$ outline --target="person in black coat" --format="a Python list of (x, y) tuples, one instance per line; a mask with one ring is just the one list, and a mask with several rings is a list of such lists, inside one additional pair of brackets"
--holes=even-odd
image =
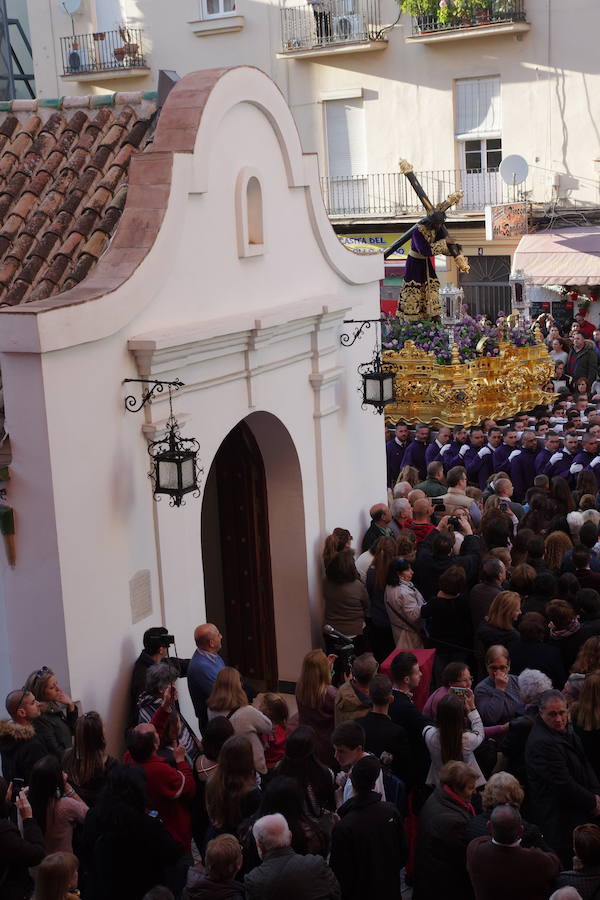
[(81, 853), (88, 876), (86, 883), (86, 900), (142, 900), (145, 893), (157, 884), (171, 885), (173, 869), (181, 856), (181, 849), (159, 819), (146, 812), (145, 777), (143, 770), (135, 766), (115, 765), (111, 771), (95, 807), (88, 812), (83, 827)]
[(54, 745), (50, 747), (35, 727), (40, 717), (40, 705), (30, 691), (23, 689), (10, 692), (6, 699), (6, 710), (11, 718), (0, 722), (0, 753), (4, 777), (10, 782), (15, 777), (22, 778), (27, 786), (34, 764), (45, 756), (53, 753)]
[(409, 746), (406, 732), (403, 727), (391, 721), (388, 713), (389, 707), (393, 700), (391, 681), (384, 675), (376, 675), (369, 684), (369, 692), (372, 708), (366, 715), (355, 720), (362, 727), (365, 734), (364, 750), (380, 759), (383, 753), (389, 754), (392, 758), (389, 764), (392, 773), (405, 782), (410, 771), (409, 752)]
[(474, 810), (470, 802), (479, 774), (462, 762), (452, 761), (445, 764), (439, 772), (440, 785), (427, 800), (421, 810), (416, 848), (415, 871), (413, 895), (414, 900), (433, 900), (438, 897), (447, 900), (471, 900), (473, 893), (466, 867), (466, 847), (464, 836), (467, 824), (474, 815)]
[(338, 900), (341, 896), (339, 884), (334, 874), (321, 856), (296, 854), (291, 846), (291, 833), (284, 817), (278, 813), (260, 818), (252, 827), (259, 855), (263, 862), (244, 877), (244, 885), (248, 900)]
[(471, 527), (466, 517), (460, 517), (460, 530), (464, 537), (459, 554), (454, 556), (454, 536), (448, 531), (444, 531), (445, 519), (441, 520), (438, 531), (433, 532), (420, 544), (414, 566), (413, 582), (427, 602), (437, 594), (440, 575), (453, 565), (461, 566), (465, 571), (468, 588), (475, 584), (480, 566), (481, 554), (480, 538), (473, 535)]
[(567, 678), (559, 648), (546, 642), (547, 636), (547, 626), (544, 616), (536, 612), (528, 612), (523, 615), (518, 624), (518, 631), (520, 635), (520, 641), (513, 642), (510, 649), (511, 659), (511, 670), (513, 674), (518, 676), (524, 669), (532, 669), (541, 671), (551, 679), (553, 687), (561, 690)]
[(367, 897), (385, 898), (389, 900), (401, 900), (400, 872), (407, 858), (407, 848), (401, 816), (394, 805), (383, 801), (374, 788), (381, 769), (379, 761), (373, 756), (365, 756), (354, 765), (350, 775), (355, 795), (338, 809), (340, 820), (333, 828), (330, 865), (340, 884), (342, 892), (342, 900), (363, 900)]
[(12, 801), (12, 787), (4, 778), (0, 777), (0, 895), (3, 900), (22, 900), (30, 895), (33, 888), (33, 881), (29, 873), (29, 868), (37, 866), (45, 856), (44, 838), (41, 830), (34, 818), (25, 791), (21, 791), (15, 801), (22, 820), (23, 835), (10, 819), (10, 805)]
[(411, 651), (402, 651), (393, 658), (390, 669), (393, 683), (392, 695), (393, 699), (388, 711), (391, 721), (404, 729), (408, 740), (410, 755), (410, 765), (404, 781), (408, 790), (415, 785), (423, 785), (430, 765), (429, 753), (423, 738), (423, 728), (433, 723), (421, 713), (413, 701), (411, 692), (417, 688), (422, 676), (416, 656)]
[(130, 689), (129, 726), (137, 725), (137, 705), (139, 697), (145, 690), (148, 669), (157, 663), (166, 659), (178, 669), (180, 677), (186, 677), (190, 659), (182, 659), (168, 656), (168, 649), (174, 638), (169, 634), (164, 626), (148, 628), (143, 636), (143, 648), (134, 665)]
[(530, 732), (525, 749), (525, 759), (529, 791), (530, 816), (543, 830), (544, 836), (550, 845), (560, 856), (565, 866), (570, 864), (572, 853), (572, 831), (576, 825), (595, 820), (600, 812), (600, 783), (584, 752), (581, 742), (570, 726), (566, 700), (560, 691), (552, 690), (543, 694), (539, 700), (539, 714)]
[(436, 596), (432, 597), (421, 610), (421, 617), (426, 620), (429, 637), (435, 642), (439, 641), (446, 645), (450, 645), (471, 650), (473, 642), (473, 633), (471, 621), (471, 613), (468, 596), (466, 592), (466, 572), (460, 565), (454, 565), (442, 572), (438, 582), (438, 591)]

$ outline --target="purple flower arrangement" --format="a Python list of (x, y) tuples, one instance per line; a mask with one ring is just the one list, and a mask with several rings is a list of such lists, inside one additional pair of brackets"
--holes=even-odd
[[(531, 323), (527, 322), (515, 327), (509, 327), (503, 319), (493, 326), (484, 316), (473, 317), (465, 313), (453, 328), (454, 338), (460, 361), (464, 363), (474, 359), (479, 355), (494, 357), (499, 355), (499, 325), (504, 329), (506, 341), (517, 347), (531, 346), (535, 344), (535, 337), (531, 331)], [(382, 348), (396, 351), (401, 349), (407, 340), (412, 340), (419, 349), (434, 353), (437, 364), (448, 365), (452, 363), (452, 352), (450, 342), (449, 327), (430, 320), (410, 322), (395, 316), (389, 316), (384, 319), (382, 327)], [(485, 337), (489, 338), (482, 355), (477, 353), (476, 347), (480, 340)]]

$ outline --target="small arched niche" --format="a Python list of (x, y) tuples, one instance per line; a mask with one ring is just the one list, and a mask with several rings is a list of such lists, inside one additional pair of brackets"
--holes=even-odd
[(236, 183), (236, 224), (238, 247), (238, 256), (241, 258), (260, 255), (264, 254), (264, 235), (262, 190), (260, 178), (258, 171), (246, 166), (238, 175)]

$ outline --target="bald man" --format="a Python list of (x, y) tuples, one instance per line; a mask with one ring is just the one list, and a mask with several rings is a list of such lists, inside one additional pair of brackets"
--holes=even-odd
[(206, 702), (212, 690), (219, 671), (226, 665), (219, 653), (222, 645), (222, 635), (215, 624), (207, 623), (196, 627), (194, 634), (194, 638), (197, 648), (190, 661), (187, 673), (188, 687), (201, 732), (205, 729), (207, 722), (207, 713)]
[(365, 552), (370, 549), (375, 542), (382, 536), (391, 536), (391, 532), (388, 526), (392, 518), (388, 505), (383, 503), (373, 505), (370, 510), (371, 522), (369, 527), (366, 532), (362, 542), (361, 552)]
[(416, 500), (413, 506), (413, 517), (405, 522), (405, 529), (413, 531), (416, 537), (417, 546), (433, 531), (437, 528), (431, 523), (431, 517), (433, 510), (432, 502), (430, 498), (424, 497)]

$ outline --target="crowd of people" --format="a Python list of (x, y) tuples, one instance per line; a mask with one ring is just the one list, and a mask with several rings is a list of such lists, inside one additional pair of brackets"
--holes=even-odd
[[(8, 718), (0, 722), (0, 898), (8, 900), (166, 900), (354, 900), (411, 894), (417, 900), (538, 900), (600, 897), (600, 420), (594, 386), (599, 356), (579, 327), (568, 346), (550, 329), (547, 337), (566, 384), (551, 405), (498, 423), (489, 419), (471, 428), (396, 424), (386, 442), (388, 497), (371, 508), (369, 524), (355, 551), (353, 534), (339, 526), (326, 539), (322, 550), (325, 645), (305, 654), (294, 696), (256, 692), (222, 657), (222, 636), (214, 623), (197, 626), (191, 660), (168, 655), (174, 638), (163, 628), (149, 628), (132, 673), (126, 747), (119, 759), (108, 753), (100, 714), (79, 709), (46, 665), (5, 698)], [(195, 721), (185, 720), (177, 694), (185, 682), (192, 700)]]

